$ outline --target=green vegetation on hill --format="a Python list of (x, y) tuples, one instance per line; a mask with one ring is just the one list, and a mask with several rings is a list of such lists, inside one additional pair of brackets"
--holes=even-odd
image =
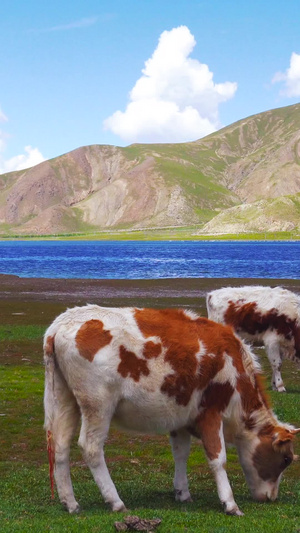
[(124, 148), (96, 145), (82, 147), (29, 169), (0, 176), (0, 236), (89, 234), (96, 233), (100, 237), (110, 231), (124, 238), (124, 231), (153, 233), (153, 238), (173, 226), (175, 234), (190, 227), (191, 231), (186, 238), (192, 238), (196, 227), (196, 238), (213, 234), (234, 234), (289, 232), (297, 237), (300, 232), (299, 200), (300, 184), (300, 103), (248, 117), (195, 142), (172, 144), (135, 144)]

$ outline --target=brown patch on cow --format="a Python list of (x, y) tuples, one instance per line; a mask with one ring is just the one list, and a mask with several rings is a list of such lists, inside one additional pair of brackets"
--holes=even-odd
[(187, 374), (180, 374), (176, 373), (174, 374), (170, 374), (166, 376), (163, 383), (161, 387), (161, 392), (165, 393), (169, 396), (174, 396), (177, 403), (180, 405), (186, 406), (189, 402), (193, 391), (197, 388), (197, 381), (195, 376), (190, 376)]
[[(194, 390), (199, 389), (205, 389), (218, 372), (224, 367), (225, 362), (223, 357), (225, 352), (232, 357), (236, 368), (240, 371), (244, 371), (241, 352), (241, 341), (234, 335), (231, 327), (215, 323), (205, 318), (192, 318), (182, 310), (174, 309), (157, 310), (153, 309), (135, 309), (135, 316), (138, 326), (145, 337), (154, 336), (160, 338), (163, 346), (166, 350), (164, 360), (171, 365), (173, 372), (166, 376), (161, 388), (162, 392), (174, 397), (177, 403), (181, 405), (187, 405)], [(201, 357), (199, 362), (196, 355), (203, 347), (206, 351)]]
[(221, 450), (220, 429), (222, 418), (222, 414), (226, 409), (229, 403), (234, 390), (230, 383), (226, 382), (227, 383), (210, 383), (202, 397), (201, 402), (201, 406), (203, 410), (197, 418), (196, 423), (197, 430), (205, 448), (208, 458), (212, 460), (217, 458)]
[(216, 459), (221, 451), (220, 428), (222, 420), (222, 414), (226, 409), (229, 403), (234, 390), (230, 383), (226, 382), (227, 383), (210, 383), (202, 396), (200, 406), (202, 410), (191, 427), (188, 428), (191, 433), (198, 438), (201, 438), (207, 455), (210, 460)]
[(206, 354), (201, 358), (199, 371), (198, 376), (197, 385), (199, 389), (205, 389), (207, 386), (216, 375), (220, 371), (224, 368), (225, 360), (222, 354), (217, 357), (211, 356), (210, 354)]
[(255, 411), (261, 408), (263, 404), (258, 392), (257, 388), (253, 385), (248, 375), (244, 374), (238, 376), (237, 381), (237, 387), (236, 385), (237, 390), (240, 394), (242, 403), (243, 410), (247, 415), (251, 415)]
[(228, 324), (232, 325), (236, 332), (245, 332), (251, 335), (261, 334), (269, 329), (274, 330), (288, 340), (294, 339), (295, 345), (296, 356), (300, 358), (300, 327), (296, 320), (289, 318), (286, 314), (281, 314), (274, 308), (264, 313), (257, 310), (257, 302), (242, 303), (245, 301), (241, 300), (237, 302), (229, 301), (229, 304), (224, 316), (224, 321)]
[(147, 359), (157, 358), (160, 354), (162, 350), (162, 348), (161, 344), (157, 344), (152, 341), (149, 341), (145, 343), (143, 350), (143, 356)]
[(220, 429), (222, 420), (219, 411), (212, 409), (214, 410), (206, 410), (202, 412), (197, 421), (197, 432), (202, 441), (202, 443), (205, 449), (208, 459), (211, 460), (217, 459), (222, 448), (220, 437)]
[(257, 373), (255, 373), (255, 382), (256, 390), (260, 392), (259, 393), (263, 402), (263, 403), (267, 409), (271, 409), (271, 405), (270, 398), (267, 392), (265, 382), (265, 378), (266, 377), (261, 374)]
[(243, 373), (245, 371), (242, 354), (242, 345), (240, 339), (235, 336), (231, 326), (219, 324), (204, 318), (198, 318), (197, 322), (199, 329), (199, 335), (206, 348), (206, 352), (209, 354), (215, 354), (218, 360), (223, 358), (224, 353), (227, 353), (232, 359), (233, 364), (239, 373)]
[(118, 371), (125, 379), (127, 376), (131, 377), (134, 381), (138, 382), (142, 375), (148, 376), (150, 372), (146, 361), (137, 357), (135, 353), (128, 351), (122, 344), (120, 347), (120, 353), (119, 353), (121, 361), (118, 366)]
[(258, 436), (259, 438), (264, 437), (272, 437), (273, 439), (274, 425), (275, 424), (268, 423), (261, 427), (258, 433)]
[[(260, 478), (266, 481), (271, 481), (275, 482), (286, 467), (292, 462), (294, 454), (293, 453), (293, 447), (290, 439), (284, 442), (283, 446), (274, 447), (274, 436), (265, 434), (264, 436), (260, 437), (260, 442), (256, 448), (253, 458), (253, 464), (257, 470)], [(273, 427), (273, 431), (277, 428)], [(285, 430), (283, 428), (278, 428)]]
[(92, 362), (97, 352), (102, 348), (110, 343), (112, 339), (112, 335), (108, 330), (104, 330), (104, 326), (102, 321), (94, 319), (91, 319), (83, 324), (79, 329), (76, 335), (75, 342), (76, 340), (76, 345), (81, 356), (91, 362)]
[(181, 405), (187, 405), (193, 391), (197, 385), (197, 381), (196, 377), (198, 368), (198, 363), (196, 355), (200, 347), (196, 322), (181, 310), (171, 309), (158, 310), (154, 309), (135, 309), (135, 317), (139, 328), (145, 337), (160, 337), (163, 346), (166, 348), (165, 361), (169, 363), (173, 369), (173, 373), (166, 376), (161, 388), (162, 392), (175, 397), (177, 403)]
[(245, 374), (238, 376), (236, 389), (240, 393), (243, 411), (244, 411), (243, 421), (247, 429), (252, 430), (256, 426), (256, 422), (252, 417), (252, 413), (260, 409), (264, 406), (267, 410), (270, 408), (269, 404), (269, 400), (267, 395), (265, 391), (264, 382), (264, 378), (259, 374), (254, 374), (254, 386), (249, 377), (249, 376)]
[(217, 383), (210, 383), (204, 393), (202, 397), (200, 406), (206, 409), (213, 409), (220, 413), (225, 411), (229, 403), (234, 390), (232, 386), (229, 382), (221, 383), (215, 382)]
[(46, 356), (50, 356), (54, 354), (54, 340), (55, 336), (48, 336), (46, 340), (44, 348), (44, 352)]

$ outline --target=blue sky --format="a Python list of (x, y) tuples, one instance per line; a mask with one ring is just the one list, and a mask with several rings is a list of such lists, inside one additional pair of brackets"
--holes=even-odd
[(126, 146), (134, 142), (178, 142), (195, 140), (247, 116), (271, 109), (297, 103), (300, 99), (300, 0), (253, 1), (211, 0), (204, 1), (182, 0), (133, 0), (38, 1), (0, 0), (0, 173), (23, 168), (60, 155), (84, 145), (103, 144)]

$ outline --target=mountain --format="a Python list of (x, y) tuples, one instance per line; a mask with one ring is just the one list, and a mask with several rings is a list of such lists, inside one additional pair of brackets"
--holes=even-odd
[(161, 228), (167, 226), (192, 226), (202, 233), (233, 233), (241, 231), (271, 231), (300, 230), (300, 104), (261, 113), (239, 121), (200, 140), (188, 143), (170, 144), (137, 144), (124, 148), (100, 145), (86, 146), (22, 171), (8, 173), (0, 176), (0, 234), (56, 234), (108, 230), (148, 228)]

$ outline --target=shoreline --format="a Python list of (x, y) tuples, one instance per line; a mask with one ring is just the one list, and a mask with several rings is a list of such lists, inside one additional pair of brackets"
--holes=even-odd
[(37, 301), (42, 301), (78, 304), (89, 303), (96, 303), (100, 305), (137, 305), (141, 303), (146, 306), (153, 306), (164, 302), (168, 304), (171, 300), (173, 305), (192, 305), (200, 299), (204, 299), (207, 292), (225, 286), (259, 285), (270, 286), (280, 286), (300, 294), (300, 280), (294, 279), (246, 278), (177, 278), (155, 279), (94, 279), (21, 278), (15, 275), (0, 274), (0, 300)]

